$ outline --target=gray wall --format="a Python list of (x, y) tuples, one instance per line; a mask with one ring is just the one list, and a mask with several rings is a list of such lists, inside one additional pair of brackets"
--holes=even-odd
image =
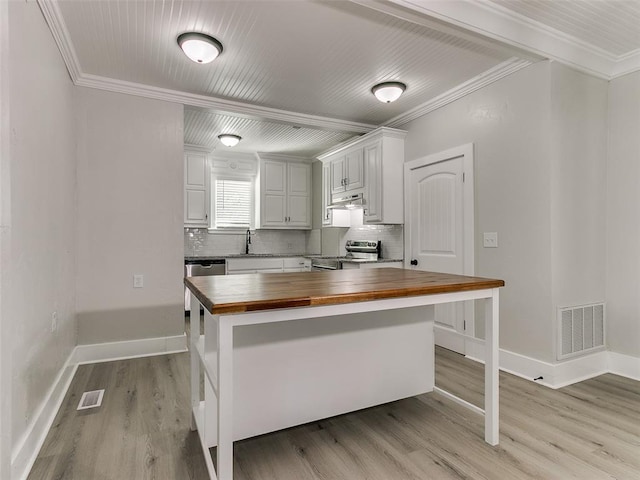
[[(555, 62), (539, 62), (409, 124), (406, 148), (406, 161), (470, 142), (474, 143), (476, 201), (475, 206), (476, 233), (475, 240), (476, 275), (503, 278), (507, 283), (501, 294), (501, 317), (500, 340), (501, 348), (544, 361), (555, 362), (556, 308), (605, 301), (605, 253), (607, 113), (607, 82), (574, 71)], [(482, 248), (482, 232), (498, 231), (499, 249)], [(477, 333), (483, 331), (482, 310), (478, 309)]]
[[(78, 220), (77, 239), (78, 243), (77, 298), (79, 331), (78, 344), (86, 344), (178, 335), (184, 332), (183, 298), (183, 106), (172, 103), (77, 87), (78, 105)], [(133, 289), (133, 274), (144, 274), (144, 288)]]
[[(2, 301), (1, 322), (10, 324), (11, 368), (12, 377), (9, 384), (2, 382), (3, 416), (9, 410), (11, 418), (11, 445), (17, 445), (75, 345), (76, 339), (75, 297), (76, 239), (76, 188), (74, 114), (74, 90), (65, 66), (36, 3), (8, 2), (10, 47), (8, 61), (9, 118), (10, 138), (8, 165), (3, 165), (2, 175), (9, 174), (10, 182), (2, 181), (2, 253), (0, 260), (2, 275)], [(58, 329), (54, 334), (51, 330), (52, 311), (57, 311)], [(3, 438), (9, 429), (3, 424)], [(4, 469), (1, 478), (8, 478)], [(10, 407), (5, 405), (10, 396)]]
[(609, 91), (609, 155), (607, 167), (607, 217), (606, 221), (607, 243), (607, 313), (609, 322), (608, 341), (611, 350), (640, 358), (640, 71), (610, 81)]
[(606, 296), (605, 281), (606, 168), (607, 152), (607, 81), (574, 71), (553, 61), (551, 65), (551, 122), (550, 126), (551, 146), (551, 262), (552, 308), (580, 305), (604, 301)]
[[(551, 190), (550, 91), (550, 63), (542, 62), (531, 66), (403, 126), (408, 130), (405, 147), (405, 159), (409, 161), (467, 143), (474, 142), (475, 174), (475, 243), (476, 275), (501, 278), (507, 282), (501, 293), (500, 346), (505, 349), (546, 361), (552, 361), (552, 325), (553, 319), (551, 277)], [(482, 232), (499, 232), (499, 249), (482, 249)], [(482, 318), (477, 315), (476, 330), (482, 332)]]

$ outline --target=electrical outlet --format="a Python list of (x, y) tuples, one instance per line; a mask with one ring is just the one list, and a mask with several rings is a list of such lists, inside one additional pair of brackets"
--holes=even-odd
[(136, 288), (143, 288), (144, 284), (144, 275), (142, 274), (134, 274), (133, 279), (133, 287)]
[(51, 332), (54, 333), (57, 331), (58, 325), (58, 318), (57, 313), (58, 312), (54, 311), (51, 316)]
[(497, 232), (485, 232), (484, 235), (483, 240), (483, 244), (484, 248), (497, 248), (498, 246), (498, 236)]
[(293, 246), (292, 243), (287, 243), (287, 248), (288, 250), (292, 250)]

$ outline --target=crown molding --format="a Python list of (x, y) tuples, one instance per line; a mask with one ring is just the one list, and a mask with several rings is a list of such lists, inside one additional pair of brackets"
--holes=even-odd
[(523, 50), (557, 61), (594, 76), (609, 80), (618, 76), (640, 69), (640, 55), (632, 55), (631, 59), (624, 60), (624, 65), (620, 66), (620, 57), (505, 8), (488, 0), (462, 1), (451, 2), (439, 0), (389, 0), (395, 4), (403, 7), (474, 32)]
[(364, 135), (354, 138), (348, 140), (332, 147), (316, 155), (315, 158), (321, 161), (325, 161), (327, 157), (331, 156), (350, 148), (361, 145), (363, 143), (372, 141), (383, 137), (390, 138), (404, 139), (407, 135), (407, 131), (397, 129), (386, 126), (382, 126)]
[(375, 129), (376, 125), (362, 123), (294, 112), (240, 102), (221, 98), (190, 93), (87, 74), (82, 74), (75, 83), (76, 85), (91, 88), (166, 101), (190, 106), (199, 107), (218, 112), (264, 120), (268, 120), (297, 125), (334, 131), (341, 131), (359, 133), (365, 133)]
[(56, 0), (36, 0), (56, 42), (74, 84), (79, 86), (161, 100), (213, 110), (217, 112), (263, 120), (267, 120), (333, 131), (340, 131), (358, 133), (365, 133), (376, 129), (376, 125), (305, 114), (251, 104), (210, 96), (194, 94), (180, 91), (162, 88), (83, 73), (67, 28)]
[(618, 57), (617, 60), (612, 77), (612, 78), (616, 78), (640, 70), (640, 49), (638, 49)]
[(61, 54), (66, 65), (71, 78), (74, 83), (80, 78), (81, 74), (80, 64), (61, 13), (57, 2), (50, 0), (37, 0), (38, 5), (48, 25)]
[(455, 101), (465, 96), (498, 80), (532, 64), (532, 62), (514, 57), (496, 66), (444, 93), (410, 110), (387, 121), (384, 125), (392, 127), (399, 127), (407, 123)]

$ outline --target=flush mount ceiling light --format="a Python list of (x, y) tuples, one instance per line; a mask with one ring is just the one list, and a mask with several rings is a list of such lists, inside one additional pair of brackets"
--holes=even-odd
[(193, 32), (187, 32), (177, 36), (177, 42), (185, 54), (193, 61), (200, 64), (204, 64), (212, 62), (223, 50), (222, 44), (214, 38), (205, 34)]
[(230, 134), (222, 134), (218, 136), (218, 138), (222, 144), (228, 147), (233, 147), (237, 145), (242, 138), (238, 135)]
[(399, 82), (383, 82), (372, 87), (371, 91), (376, 97), (380, 101), (384, 103), (390, 103), (398, 99), (406, 89), (406, 84)]

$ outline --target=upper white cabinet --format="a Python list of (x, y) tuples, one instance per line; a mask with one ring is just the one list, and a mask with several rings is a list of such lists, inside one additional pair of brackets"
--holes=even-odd
[(330, 162), (331, 176), (331, 194), (339, 196), (341, 193), (356, 190), (364, 187), (364, 169), (363, 152), (361, 148), (357, 148), (349, 151)]
[(260, 179), (258, 217), (257, 228), (292, 229), (310, 229), (312, 220), (311, 215), (311, 165), (308, 161), (287, 156), (259, 153), (259, 173)]
[(363, 193), (363, 220), (365, 224), (402, 224), (404, 220), (404, 197), (403, 180), (405, 131), (381, 127), (349, 143), (340, 145), (337, 149), (328, 151), (317, 157), (323, 162), (323, 225), (335, 225), (332, 216), (331, 209), (327, 208), (331, 200), (343, 196), (344, 192)]
[(185, 150), (184, 157), (184, 222), (185, 226), (194, 227), (207, 227), (209, 218), (209, 180), (210, 174), (208, 156), (207, 152), (197, 151)]

